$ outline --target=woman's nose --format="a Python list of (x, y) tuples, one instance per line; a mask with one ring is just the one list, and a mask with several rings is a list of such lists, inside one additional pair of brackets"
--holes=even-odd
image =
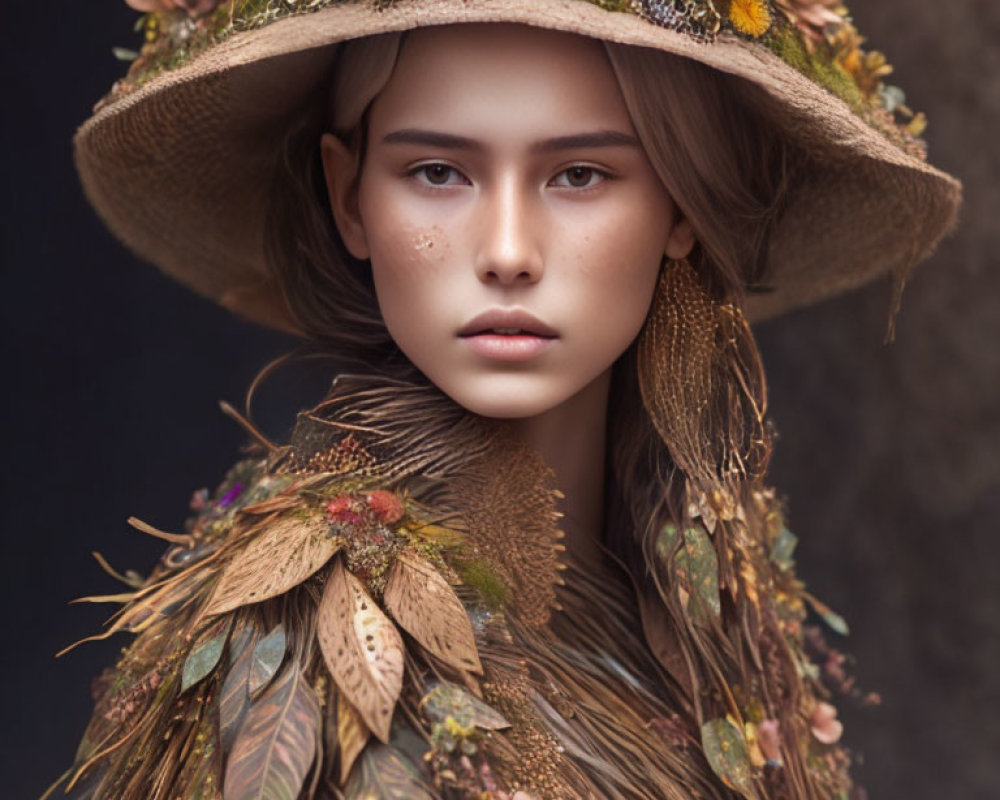
[(484, 197), (479, 211), (483, 216), (478, 226), (482, 232), (476, 266), (476, 270), (480, 280), (509, 284), (520, 282), (534, 283), (542, 277), (543, 259), (536, 234), (539, 224), (537, 209), (533, 208), (528, 192), (518, 185), (516, 178), (510, 177), (497, 182), (492, 192)]

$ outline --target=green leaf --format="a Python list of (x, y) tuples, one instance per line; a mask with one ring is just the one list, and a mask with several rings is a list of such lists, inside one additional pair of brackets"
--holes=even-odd
[(705, 723), (701, 729), (702, 746), (709, 764), (726, 786), (736, 790), (749, 800), (757, 800), (758, 796), (754, 785), (746, 741), (740, 729), (727, 718), (718, 718)]
[(704, 531), (699, 526), (685, 529), (685, 545), (678, 555), (679, 566), (686, 570), (696, 595), (702, 600), (706, 608), (716, 617), (720, 616), (721, 610), (719, 590), (718, 562), (714, 546)]
[(427, 783), (411, 762), (397, 748), (376, 741), (368, 746), (352, 772), (344, 793), (345, 800), (435, 800), (438, 796)]
[(781, 530), (776, 538), (771, 551), (771, 559), (783, 570), (789, 569), (794, 565), (793, 554), (798, 541), (796, 536), (787, 528), (782, 526)]
[(811, 595), (807, 593), (803, 593), (804, 597), (812, 606), (816, 612), (833, 631), (843, 636), (849, 636), (849, 628), (845, 619), (834, 611), (828, 606)]
[(664, 561), (668, 558), (671, 552), (678, 535), (678, 527), (672, 523), (666, 523), (661, 530), (656, 543), (656, 553), (659, 558)]
[(208, 676), (218, 664), (225, 646), (228, 637), (232, 619), (226, 618), (210, 626), (199, 638), (185, 660), (182, 670), (182, 680), (181, 691), (184, 692)]
[(286, 647), (286, 635), (283, 625), (279, 624), (259, 642), (254, 649), (249, 670), (248, 687), (251, 698), (256, 698), (265, 689), (279, 669), (284, 658)]
[(113, 47), (112, 52), (115, 58), (121, 61), (130, 62), (134, 61), (139, 58), (140, 54), (136, 51), (131, 49), (120, 47)]
[[(721, 613), (721, 604), (719, 590), (718, 561), (714, 546), (702, 527), (685, 528), (683, 545), (677, 552), (673, 562), (673, 577), (689, 596), (687, 610), (693, 622), (706, 622), (709, 614), (718, 617)], [(657, 556), (666, 560), (674, 548), (678, 533), (677, 527), (669, 522), (661, 531), (656, 544)], [(690, 598), (695, 598), (693, 604)]]
[(476, 727), (485, 730), (498, 730), (510, 727), (510, 723), (497, 711), (456, 684), (447, 682), (440, 682), (433, 686), (420, 701), (420, 707), (432, 722), (444, 722), (449, 716), (463, 728)]
[(223, 682), (219, 707), (219, 737), (224, 755), (229, 753), (245, 718), (250, 702), (248, 683), (251, 662), (255, 648), (256, 628), (252, 623), (248, 623), (235, 631), (230, 643), (229, 670)]
[(235, 743), (226, 768), (223, 790), (224, 800), (296, 800), (299, 796), (307, 774), (314, 761), (321, 722), (321, 711), (315, 692), (304, 678), (299, 663), (291, 662), (262, 696), (251, 706)]

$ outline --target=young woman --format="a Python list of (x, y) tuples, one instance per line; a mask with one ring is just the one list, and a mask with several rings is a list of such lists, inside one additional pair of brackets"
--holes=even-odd
[(953, 223), (959, 185), (922, 161), (919, 121), (881, 81), (885, 61), (859, 50), (857, 31), (830, 2), (635, 2), (438, 0), (391, 3), (129, 0), (144, 12), (148, 43), (132, 70), (77, 136), (78, 163), (91, 200), (125, 242), (195, 288), (264, 323), (296, 331), (342, 366), (326, 399), (301, 415), (288, 444), (270, 443), (245, 420), (259, 451), (235, 467), (214, 495), (198, 495), (187, 531), (175, 535), (133, 523), (172, 544), (151, 575), (127, 594), (110, 630), (138, 634), (118, 665), (104, 676), (94, 717), (62, 788), (77, 798), (693, 798), (842, 798), (853, 792), (834, 695), (853, 691), (807, 608), (838, 630), (844, 622), (803, 590), (775, 493), (763, 484), (770, 448), (763, 374), (747, 320), (813, 301), (888, 270), (901, 282)]

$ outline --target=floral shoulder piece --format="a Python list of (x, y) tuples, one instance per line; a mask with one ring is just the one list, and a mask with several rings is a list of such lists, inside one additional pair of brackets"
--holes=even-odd
[(183, 534), (166, 534), (134, 519), (134, 526), (172, 543), (147, 580), (125, 576), (133, 592), (89, 599), (124, 604), (100, 639), (124, 630), (137, 636), (118, 663), (95, 683), (95, 713), (61, 788), (71, 798), (183, 798), (212, 799), (334, 797), (357, 798), (508, 798), (491, 773), (481, 744), (510, 723), (482, 699), (482, 665), (476, 639), (493, 617), (501, 620), (508, 589), (489, 561), (476, 551), (462, 531), (402, 490), (388, 487), (372, 475), (372, 457), (348, 434), (335, 447), (303, 460), (289, 448), (237, 464), (214, 494), (199, 490), (191, 500), (194, 513)]

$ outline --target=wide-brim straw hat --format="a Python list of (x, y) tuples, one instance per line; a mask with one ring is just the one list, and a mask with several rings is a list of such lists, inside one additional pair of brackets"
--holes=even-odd
[(75, 135), (76, 161), (86, 194), (112, 232), (138, 255), (201, 294), (262, 324), (294, 331), (286, 306), (265, 262), (263, 238), (269, 193), (283, 133), (290, 120), (330, 77), (336, 42), (367, 35), (450, 23), (511, 22), (570, 32), (682, 55), (758, 84), (776, 101), (771, 114), (789, 137), (809, 152), (811, 167), (793, 188), (790, 203), (773, 232), (762, 282), (770, 291), (746, 296), (746, 317), (758, 320), (844, 292), (887, 272), (903, 279), (955, 224), (962, 185), (926, 162), (918, 136), (921, 120), (902, 104), (900, 91), (881, 82), (887, 68), (880, 53), (864, 53), (856, 30), (834, 0), (692, 0), (682, 3), (639, 0), (263, 0), (130, 0), (131, 5), (151, 12), (146, 19), (147, 43), (127, 78), (117, 84)]

